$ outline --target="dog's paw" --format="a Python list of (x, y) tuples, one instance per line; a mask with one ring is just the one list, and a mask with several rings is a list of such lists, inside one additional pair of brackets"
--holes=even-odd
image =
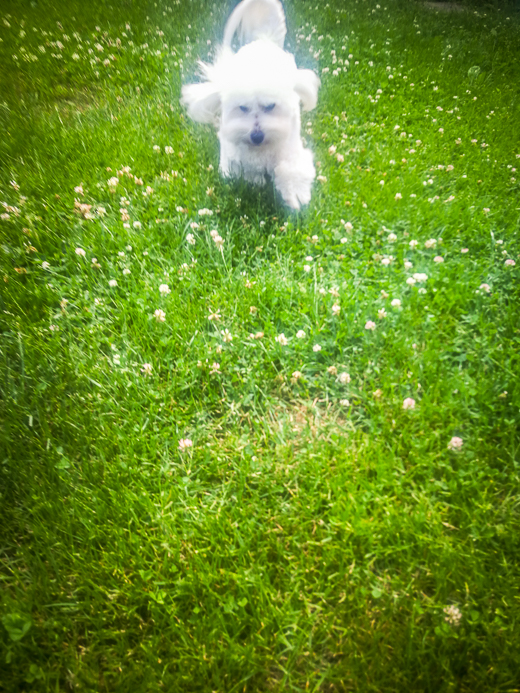
[(315, 176), (315, 171), (312, 160), (312, 155), (309, 150), (302, 150), (301, 154), (296, 161), (282, 161), (275, 169), (274, 174), (275, 186), (288, 206), (295, 210), (299, 210), (301, 206), (307, 205), (310, 201), (311, 197), (312, 183)]
[(275, 186), (281, 195), (285, 203), (292, 209), (297, 210), (309, 203), (311, 198), (312, 178), (305, 176), (301, 176), (301, 172), (278, 167), (275, 171)]
[(293, 182), (289, 185), (283, 186), (283, 188), (279, 188), (279, 191), (286, 204), (291, 208), (298, 211), (302, 206), (309, 204), (311, 197), (311, 183), (307, 181), (296, 184)]
[(312, 182), (306, 182), (299, 186), (295, 192), (295, 196), (298, 202), (298, 207), (294, 207), (298, 210), (300, 206), (304, 206), (310, 203), (311, 197), (311, 190)]
[(300, 203), (298, 197), (294, 194), (290, 194), (292, 195), (282, 195), (282, 197), (286, 205), (297, 212), (300, 208)]

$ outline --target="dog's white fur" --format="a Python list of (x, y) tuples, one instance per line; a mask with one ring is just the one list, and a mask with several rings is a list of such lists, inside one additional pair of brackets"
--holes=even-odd
[[(300, 101), (304, 110), (312, 110), (316, 105), (320, 79), (310, 70), (297, 68), (293, 55), (283, 50), (286, 29), (284, 13), (279, 0), (243, 0), (232, 13), (226, 25), (223, 44), (213, 64), (199, 63), (205, 82), (183, 86), (181, 102), (187, 107), (189, 117), (198, 122), (214, 124), (218, 129), (220, 144), (220, 170), (225, 176), (242, 177), (254, 184), (264, 184), (266, 173), (273, 178), (275, 186), (288, 206), (297, 209), (310, 201), (312, 184), (315, 176), (312, 153), (304, 148), (301, 138)], [(235, 54), (230, 46), (236, 33), (242, 46)]]

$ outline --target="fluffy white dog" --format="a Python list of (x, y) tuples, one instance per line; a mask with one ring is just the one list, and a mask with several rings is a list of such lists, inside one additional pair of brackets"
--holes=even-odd
[[(214, 124), (218, 129), (220, 144), (220, 169), (224, 176), (242, 177), (254, 184), (264, 184), (266, 174), (273, 178), (275, 186), (288, 206), (297, 210), (310, 201), (312, 183), (315, 176), (312, 153), (304, 147), (301, 139), (300, 101), (304, 110), (312, 110), (316, 105), (320, 80), (311, 70), (297, 68), (293, 55), (283, 50), (286, 28), (284, 12), (280, 0), (242, 0), (233, 11), (226, 24), (223, 43), (213, 64), (199, 63), (205, 82), (183, 86), (181, 102), (187, 107), (188, 115), (197, 122)], [(241, 47), (235, 54), (231, 46), (236, 33)]]

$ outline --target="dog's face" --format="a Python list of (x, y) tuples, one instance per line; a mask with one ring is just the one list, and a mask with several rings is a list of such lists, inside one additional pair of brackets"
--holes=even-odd
[(221, 125), (220, 130), (221, 136), (236, 146), (245, 145), (252, 148), (276, 146), (288, 139), (293, 131), (298, 112), (298, 98), (296, 94), (281, 94), (271, 90), (254, 94), (249, 90), (243, 94), (235, 93), (223, 98), (221, 108)]
[(197, 84), (187, 85), (183, 88), (183, 101), (188, 108), (189, 115), (196, 121), (216, 124), (220, 119), (220, 134), (230, 142), (257, 147), (273, 145), (289, 137), (299, 126), (299, 103), (302, 102), (304, 110), (312, 110), (316, 104), (319, 80), (315, 74), (309, 70), (297, 69), (293, 56), (269, 41), (258, 40), (243, 47), (236, 54), (224, 50), (213, 65), (201, 65), (208, 81)]

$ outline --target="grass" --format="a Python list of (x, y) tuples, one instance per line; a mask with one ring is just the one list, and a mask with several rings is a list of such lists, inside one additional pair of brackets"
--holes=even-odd
[(287, 2), (290, 50), (323, 78), (317, 110), (304, 116), (304, 135), (315, 154), (319, 176), (310, 206), (300, 214), (288, 213), (269, 185), (261, 191), (218, 177), (218, 145), (211, 129), (188, 122), (178, 101), (181, 84), (194, 78), (197, 58), (206, 58), (218, 41), (232, 2), (68, 3), (5, 1), (0, 19), (1, 235), (1, 567), (0, 689), (6, 691), (400, 691), (512, 693), (519, 690), (519, 321), (519, 28), (517, 15), (505, 7), (446, 14), (409, 2)]

